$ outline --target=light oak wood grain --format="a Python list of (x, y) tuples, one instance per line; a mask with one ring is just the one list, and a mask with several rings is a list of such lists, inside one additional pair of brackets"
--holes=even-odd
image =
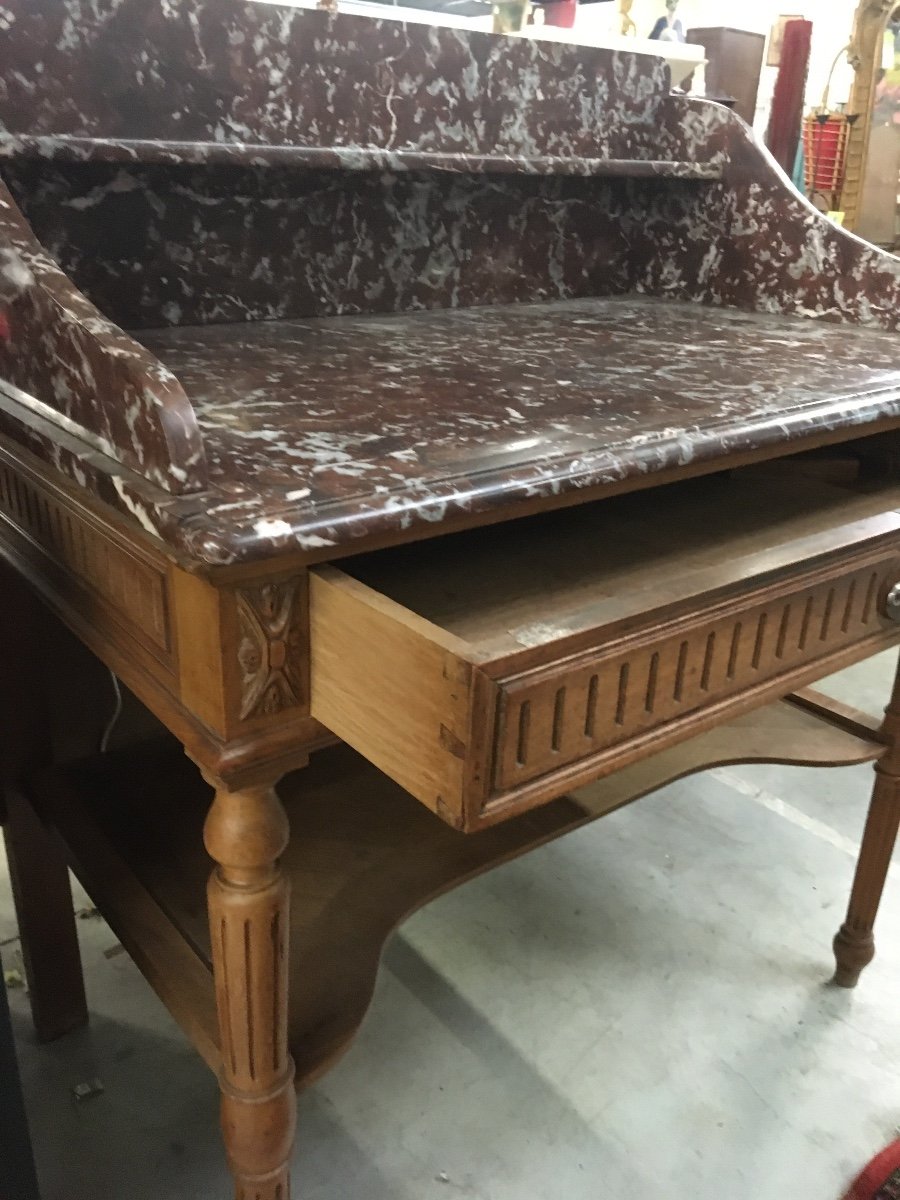
[(272, 785), (234, 791), (211, 779), (217, 791), (203, 829), (206, 848), (217, 865), (209, 879), (206, 901), (221, 1050), (221, 1115), (226, 1151), (235, 1180), (237, 1200), (289, 1200), (290, 1159), (295, 1131), (294, 1067), (288, 1045), (288, 1007), (289, 881), (279, 862), (290, 836), (287, 818)]
[[(8, 459), (0, 550), (76, 636), (124, 681), (216, 785), (207, 840), (218, 866), (206, 894), (201, 830), (213, 797), (176, 745), (161, 765), (140, 746), (47, 784), (43, 797), (74, 864), (129, 950), (221, 1079), (226, 1139), (239, 1197), (286, 1200), (293, 1124), (289, 1046), (307, 1083), (343, 1054), (369, 1005), (383, 942), (405, 915), (438, 893), (703, 765), (734, 761), (861, 762), (880, 755), (889, 736), (811, 696), (777, 708), (759, 707), (843, 664), (897, 642), (900, 631), (883, 610), (886, 591), (900, 575), (900, 495), (889, 479), (837, 489), (801, 473), (763, 482), (729, 476), (568, 513), (312, 569), (286, 555), (242, 570), (194, 574), (136, 530), (126, 530), (27, 462)], [(881, 772), (850, 916), (837, 948), (847, 976), (867, 954), (893, 817), (887, 768)], [(385, 775), (344, 750), (326, 751), (283, 788), (295, 835), (278, 864), (285, 833), (272, 783), (337, 736), (358, 747)], [(158, 579), (163, 606), (117, 566), (96, 578), (80, 544), (107, 545)], [(90, 719), (60, 743), (83, 747), (99, 716), (95, 671), (84, 676)], [(51, 637), (47, 650), (62, 672), (71, 659)], [(33, 859), (38, 841), (26, 839), (20, 858)]]
[(473, 715), (474, 669), (466, 658), (468, 648), (458, 639), (353, 580), (334, 568), (320, 568), (310, 580), (311, 706), (314, 717), (361, 752), (427, 806), (453, 824), (462, 825), (461, 799), (465, 788)]
[[(278, 787), (292, 830), (280, 867), (290, 883), (288, 1042), (297, 1066), (297, 1084), (305, 1087), (336, 1062), (348, 1048), (370, 1004), (383, 945), (398, 924), (431, 899), (477, 875), (609, 813), (674, 780), (712, 766), (736, 762), (778, 762), (833, 766), (871, 761), (885, 751), (881, 741), (848, 732), (832, 720), (782, 701), (735, 719), (544, 806), (472, 836), (462, 835), (436, 819), (417, 801), (345, 746), (316, 754), (307, 769), (288, 775)], [(172, 741), (95, 759), (50, 772), (39, 781), (34, 799), (60, 827), (78, 874), (140, 966), (216, 1073), (221, 1067), (211, 967), (214, 936), (207, 921), (205, 895), (210, 864), (201, 837), (212, 794)], [(228, 1022), (247, 1022), (246, 995), (259, 998), (259, 978), (248, 994), (238, 935), (237, 988), (226, 1004)], [(236, 1050), (235, 1066), (243, 1087), (250, 1085), (247, 1037)], [(262, 1031), (262, 1043), (271, 1048), (271, 1031)], [(267, 955), (268, 936), (259, 940)], [(268, 899), (260, 906), (271, 917)]]
[(451, 824), (466, 830), (482, 828), (601, 776), (900, 640), (900, 628), (882, 611), (885, 593), (900, 577), (900, 516), (884, 507), (900, 504), (900, 490), (892, 483), (858, 495), (811, 479), (774, 481), (760, 497), (754, 484), (725, 478), (671, 489), (667, 497), (631, 497), (503, 530), (464, 535), (418, 550), (405, 549), (311, 570), (311, 715), (369, 758)]
[(837, 963), (835, 983), (848, 988), (856, 986), (861, 972), (875, 956), (874, 927), (900, 825), (900, 667), (898, 667), (891, 698), (887, 707), (881, 734), (887, 749), (875, 766), (875, 781), (846, 918), (833, 941)]

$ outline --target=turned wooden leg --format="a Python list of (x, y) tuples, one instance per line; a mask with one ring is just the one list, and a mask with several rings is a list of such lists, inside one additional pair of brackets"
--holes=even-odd
[(856, 985), (862, 971), (874, 957), (875, 949), (873, 929), (885, 883), (900, 822), (900, 672), (899, 670), (883, 726), (888, 748), (875, 767), (875, 781), (846, 919), (833, 941), (837, 965), (834, 981), (840, 986), (850, 988)]
[(222, 1051), (222, 1126), (230, 1166), (236, 1181), (236, 1200), (289, 1200), (289, 1166), (295, 1127), (294, 1067), (287, 1044), (289, 886), (277, 863), (289, 837), (288, 820), (273, 787), (257, 787), (234, 791), (212, 781), (217, 793), (205, 826), (205, 845), (217, 865), (209, 881), (208, 900), (215, 982)]

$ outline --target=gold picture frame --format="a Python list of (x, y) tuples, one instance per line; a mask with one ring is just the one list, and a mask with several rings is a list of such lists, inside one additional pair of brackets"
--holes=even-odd
[(880, 66), (884, 34), (891, 16), (900, 0), (860, 0), (855, 16), (848, 57), (855, 73), (853, 86), (848, 105), (848, 112), (854, 119), (849, 130), (846, 157), (846, 171), (841, 206), (845, 214), (845, 228), (855, 230), (861, 204), (863, 183), (865, 179), (877, 75)]
[(766, 66), (780, 67), (786, 26), (789, 22), (797, 20), (805, 20), (803, 14), (794, 14), (792, 15), (782, 15), (777, 18), (771, 29), (768, 44), (766, 60)]

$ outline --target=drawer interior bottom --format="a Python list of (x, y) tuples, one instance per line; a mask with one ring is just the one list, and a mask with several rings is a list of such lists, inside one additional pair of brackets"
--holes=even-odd
[(827, 537), (830, 530), (900, 508), (900, 485), (886, 479), (859, 490), (792, 473), (786, 461), (784, 470), (769, 472), (751, 468), (666, 486), (346, 560), (341, 566), (347, 574), (491, 656), (510, 653), (606, 620), (617, 620), (709, 590), (718, 571), (723, 585), (735, 574), (729, 567), (748, 559), (770, 569), (792, 561), (778, 554), (778, 546)]

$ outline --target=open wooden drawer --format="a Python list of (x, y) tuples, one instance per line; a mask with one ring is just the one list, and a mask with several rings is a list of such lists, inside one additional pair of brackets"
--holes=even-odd
[(312, 715), (450, 823), (469, 831), (522, 811), (619, 767), (900, 640), (900, 627), (887, 596), (900, 577), (900, 489), (891, 483), (860, 493), (796, 476), (765, 478), (738, 471), (368, 555), (311, 571)]

